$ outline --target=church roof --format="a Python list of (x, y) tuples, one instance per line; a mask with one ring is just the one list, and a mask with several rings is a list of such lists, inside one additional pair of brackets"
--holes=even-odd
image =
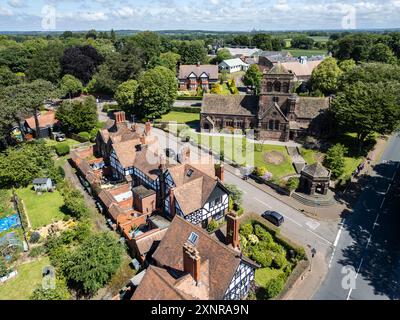
[(249, 116), (253, 116), (257, 114), (259, 98), (257, 96), (243, 95), (225, 95), (209, 94), (205, 94), (203, 98), (202, 107), (202, 113), (211, 114), (239, 115)]
[(291, 74), (291, 72), (287, 69), (285, 67), (282, 63), (278, 62), (276, 65), (271, 68), (272, 69), (268, 71), (268, 74), (275, 74), (279, 75), (284, 74)]
[(296, 107), (295, 112), (298, 118), (311, 119), (315, 118), (324, 111), (328, 109), (330, 105), (330, 99), (327, 97), (320, 98), (318, 97), (299, 97), (296, 103)]
[(308, 165), (304, 167), (302, 172), (307, 174), (313, 177), (318, 178), (322, 178), (329, 177), (330, 175), (330, 171), (324, 167), (321, 163), (317, 162), (317, 163), (310, 165)]

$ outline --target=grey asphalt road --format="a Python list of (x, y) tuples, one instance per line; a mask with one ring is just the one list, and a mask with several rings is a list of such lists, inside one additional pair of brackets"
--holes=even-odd
[[(314, 247), (319, 252), (328, 257), (333, 249), (333, 242), (338, 231), (338, 225), (334, 222), (323, 222), (312, 219), (306, 216), (297, 210), (287, 205), (281, 201), (268, 194), (251, 184), (243, 180), (240, 173), (235, 174), (225, 171), (225, 182), (231, 184), (237, 185), (244, 193), (244, 206), (247, 211), (251, 211), (260, 214), (267, 210), (275, 210), (281, 213), (285, 218), (285, 222), (281, 229), (282, 234), (304, 246)], [(185, 145), (179, 139), (172, 135), (167, 135), (164, 131), (153, 128), (153, 133), (158, 137), (159, 143), (161, 149), (169, 148), (173, 149), (176, 153)], [(187, 144), (191, 149), (191, 156), (195, 157), (201, 154), (206, 155), (205, 152), (189, 144)]]
[(200, 100), (176, 100), (174, 103), (174, 107), (190, 107), (197, 106), (197, 107), (201, 106), (202, 101)]
[(335, 248), (330, 259), (329, 271), (322, 285), (313, 298), (324, 300), (363, 300), (400, 299), (400, 209), (400, 135), (396, 134), (391, 138), (380, 163), (375, 166), (374, 171), (351, 214), (344, 221), (334, 243)]

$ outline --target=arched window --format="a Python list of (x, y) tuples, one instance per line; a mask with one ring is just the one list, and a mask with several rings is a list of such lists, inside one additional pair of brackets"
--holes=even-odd
[(274, 130), (274, 120), (269, 120), (269, 124), (268, 129), (270, 130)]
[(284, 93), (288, 93), (289, 91), (289, 87), (288, 83), (283, 83), (283, 91)]
[(272, 83), (272, 82), (267, 82), (267, 92), (272, 92), (272, 86), (273, 88)]
[(280, 128), (280, 121), (279, 120), (275, 120), (275, 130), (279, 130)]
[(280, 82), (276, 82), (274, 86), (274, 89), (276, 92), (280, 92), (281, 90), (281, 83)]

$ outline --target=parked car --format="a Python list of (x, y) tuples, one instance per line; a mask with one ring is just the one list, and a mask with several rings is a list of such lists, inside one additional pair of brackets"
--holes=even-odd
[(275, 225), (279, 227), (284, 223), (284, 218), (282, 215), (275, 211), (265, 211), (262, 215), (262, 217), (269, 221)]
[(175, 158), (176, 154), (174, 150), (170, 148), (166, 148), (165, 151), (166, 156), (171, 158)]

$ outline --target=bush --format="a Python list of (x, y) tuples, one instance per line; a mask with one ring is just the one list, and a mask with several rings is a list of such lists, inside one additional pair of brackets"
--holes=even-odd
[(0, 277), (6, 276), (8, 273), (8, 269), (4, 260), (2, 256), (0, 256)]
[(274, 298), (279, 295), (279, 294), (282, 290), (284, 286), (284, 281), (282, 278), (278, 277), (279, 278), (272, 279), (268, 282), (265, 288), (265, 297), (266, 299), (270, 299)]
[(173, 107), (172, 106), (171, 111), (187, 113), (192, 113), (199, 114), (201, 111), (201, 107)]
[(217, 230), (219, 226), (218, 222), (214, 220), (211, 220), (207, 227), (207, 231), (210, 233), (211, 233)]
[(253, 250), (252, 256), (250, 257), (264, 268), (267, 268), (271, 266), (272, 262), (272, 258), (270, 254), (268, 252), (259, 250)]
[(300, 181), (299, 178), (295, 177), (292, 177), (288, 179), (285, 186), (289, 191), (295, 191), (299, 186)]
[(330, 148), (327, 152), (323, 163), (326, 167), (332, 171), (332, 177), (335, 179), (339, 178), (344, 172), (345, 170), (345, 154), (349, 151), (346, 147), (341, 144), (336, 144)]
[(90, 140), (91, 142), (95, 142), (97, 135), (97, 134), (99, 131), (99, 129), (97, 128), (95, 128), (91, 130), (89, 134), (90, 134)]
[(259, 243), (259, 240), (257, 236), (253, 234), (250, 234), (248, 237), (249, 242), (253, 245), (255, 245)]
[(119, 110), (119, 106), (116, 104), (104, 104), (102, 110), (102, 111), (107, 113), (111, 111), (114, 111)]
[(287, 265), (288, 262), (287, 261), (284, 255), (280, 254), (275, 254), (273, 258), (272, 266), (277, 269), (280, 269)]
[(256, 235), (259, 239), (268, 243), (273, 243), (273, 238), (271, 234), (267, 231), (260, 225), (256, 224), (254, 229)]
[(78, 136), (83, 140), (81, 141), (85, 142), (89, 141), (91, 137), (90, 133), (86, 132), (82, 132), (78, 133)]
[(242, 225), (240, 228), (240, 234), (247, 238), (248, 238), (249, 235), (253, 234), (254, 230), (253, 231), (253, 227), (251, 223), (249, 223)]
[(33, 244), (38, 242), (40, 239), (40, 234), (37, 232), (32, 232), (31, 236), (30, 237), (29, 242)]
[(68, 144), (66, 143), (60, 143), (56, 145), (55, 144), (54, 148), (58, 156), (63, 156), (69, 154), (70, 150), (70, 148)]
[(267, 172), (267, 169), (263, 166), (259, 167), (257, 167), (255, 168), (253, 173), (257, 176), (260, 177), (264, 176)]
[(46, 248), (43, 246), (38, 246), (33, 248), (32, 248), (29, 253), (28, 256), (32, 258), (34, 258), (38, 257), (42, 255), (46, 252)]

